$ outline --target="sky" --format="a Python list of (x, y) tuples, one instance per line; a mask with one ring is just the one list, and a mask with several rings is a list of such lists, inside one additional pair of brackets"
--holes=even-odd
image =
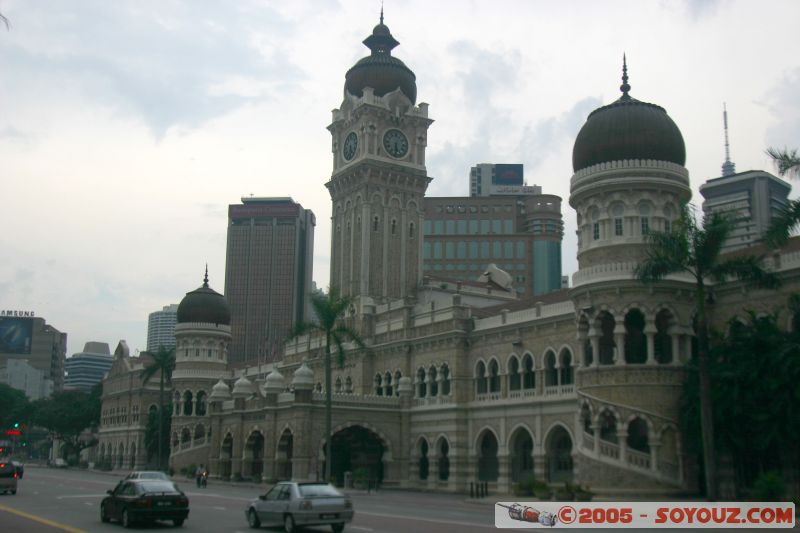
[[(31, 310), (68, 336), (68, 355), (81, 351), (86, 341), (127, 342), (132, 350), (146, 348), (147, 316), (201, 285), (206, 262), (212, 288), (224, 292), (227, 207), (244, 196), (289, 196), (316, 214), (314, 279), (319, 287), (328, 287), (330, 246), (330, 196), (324, 187), (332, 168), (330, 112), (341, 105), (345, 71), (370, 51), (360, 43), (378, 22), (380, 0), (305, 1), (103, 0), (0, 0), (0, 10), (10, 21), (10, 30), (0, 29), (0, 208), (4, 230), (0, 231), (0, 309)], [(682, 131), (696, 204), (700, 183), (719, 175), (724, 156), (722, 106), (728, 104), (731, 155), (738, 171), (775, 168), (763, 151), (768, 147), (800, 147), (800, 45), (796, 33), (800, 1), (703, 0), (637, 1), (386, 0), (385, 21), (400, 44), (392, 53), (416, 72), (419, 102), (428, 102), (433, 123), (428, 134), (427, 165), (430, 196), (468, 195), (469, 168), (477, 163), (523, 163), (526, 181), (564, 198), (563, 274), (576, 271), (575, 211), (568, 205), (572, 145), (589, 112), (618, 98), (623, 51), (627, 55), (632, 97), (663, 106)]]

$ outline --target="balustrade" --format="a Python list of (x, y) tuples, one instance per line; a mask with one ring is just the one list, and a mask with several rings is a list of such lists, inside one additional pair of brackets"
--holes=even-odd
[(605, 441), (601, 439), (600, 442), (600, 454), (615, 459), (619, 459), (619, 445)]
[(651, 461), (650, 454), (630, 449), (626, 449), (626, 462), (632, 465), (637, 467), (646, 469), (650, 469)]

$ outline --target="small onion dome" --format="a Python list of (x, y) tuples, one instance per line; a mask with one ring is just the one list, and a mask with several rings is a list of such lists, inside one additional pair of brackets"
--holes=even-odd
[(617, 101), (597, 109), (592, 112), (578, 134), (573, 149), (573, 168), (575, 172), (593, 165), (606, 162), (637, 159), (671, 162), (683, 166), (686, 158), (685, 144), (679, 128), (662, 107), (634, 99), (628, 94), (631, 87), (628, 83), (627, 66), (624, 58), (623, 63), (623, 83), (620, 88), (623, 94)]
[(187, 293), (180, 303), (177, 312), (177, 323), (209, 323), (225, 325), (230, 325), (230, 308), (224, 296), (218, 293), (209, 287), (208, 280), (208, 271), (206, 266), (206, 270), (203, 285), (195, 290)]
[(235, 397), (247, 397), (251, 396), (255, 393), (255, 389), (251, 381), (247, 379), (243, 374), (234, 384), (232, 395)]
[(413, 394), (414, 388), (413, 390), (413, 385), (411, 380), (408, 376), (404, 376), (399, 379), (397, 389), (399, 394)]
[(277, 394), (283, 392), (285, 389), (285, 384), (283, 375), (276, 369), (271, 372), (266, 378), (263, 388), (265, 394)]
[(231, 397), (230, 389), (221, 378), (212, 388), (212, 391), (209, 397), (209, 401), (221, 401), (230, 399)]
[(371, 50), (371, 55), (364, 57), (346, 72), (345, 92), (359, 97), (363, 97), (363, 88), (372, 87), (376, 96), (383, 96), (399, 88), (413, 104), (416, 100), (416, 78), (414, 73), (400, 60), (391, 55), (391, 50), (400, 44), (391, 34), (390, 30), (383, 22), (383, 14), (381, 13), (380, 23), (374, 27), (372, 34), (362, 42)]
[(314, 375), (312, 370), (303, 362), (299, 368), (293, 373), (292, 385), (295, 390), (311, 390), (314, 386)]

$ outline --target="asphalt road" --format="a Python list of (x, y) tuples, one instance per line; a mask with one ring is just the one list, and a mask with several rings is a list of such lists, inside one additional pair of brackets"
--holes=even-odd
[[(114, 487), (120, 476), (83, 470), (38, 468), (32, 466), (26, 467), (24, 479), (20, 481), (17, 495), (0, 496), (0, 531), (10, 532), (119, 532), (123, 528), (117, 523), (104, 524), (99, 521), (99, 505), (106, 491)], [(370, 494), (355, 492), (351, 494), (356, 515), (345, 531), (355, 533), (391, 533), (457, 531), (472, 533), (495, 531), (493, 505), (466, 503), (462, 496), (395, 491), (382, 491)], [(181, 530), (191, 531), (244, 533), (253, 531), (247, 527), (244, 510), (248, 502), (259, 494), (266, 492), (266, 486), (257, 486), (217, 483), (212, 480), (206, 489), (195, 488), (193, 480), (177, 479), (190, 499), (190, 515)], [(135, 528), (142, 530), (174, 530), (171, 522)], [(311, 532), (331, 532), (328, 526), (305, 530)]]

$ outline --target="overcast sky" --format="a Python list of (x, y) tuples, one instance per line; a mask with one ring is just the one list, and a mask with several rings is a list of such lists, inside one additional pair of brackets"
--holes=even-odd
[[(325, 288), (329, 277), (330, 199), (324, 185), (331, 171), (330, 111), (341, 104), (345, 71), (369, 51), (361, 43), (378, 21), (379, 0), (330, 1), (0, 0), (0, 9), (11, 21), (10, 31), (0, 30), (0, 205), (3, 229), (0, 233), (0, 309), (31, 310), (68, 335), (68, 355), (80, 351), (88, 340), (116, 343), (125, 338), (132, 349), (145, 349), (147, 314), (179, 299), (201, 284), (206, 261), (213, 289), (224, 291), (227, 206), (245, 196), (289, 196), (316, 213), (314, 280)], [(719, 174), (723, 157), (722, 104), (728, 104), (732, 157), (739, 170), (774, 169), (763, 152), (767, 146), (800, 146), (800, 42), (797, 37), (799, 1), (503, 1), (388, 1), (385, 21), (400, 44), (393, 52), (417, 74), (418, 102), (428, 102), (433, 122), (428, 137), (429, 196), (467, 195), (469, 167), (479, 162), (523, 162), (527, 182), (564, 198), (563, 274), (576, 271), (575, 213), (568, 204), (572, 143), (590, 111), (619, 97), (622, 51), (627, 53), (632, 97), (663, 106), (683, 132), (696, 203), (698, 185)]]

